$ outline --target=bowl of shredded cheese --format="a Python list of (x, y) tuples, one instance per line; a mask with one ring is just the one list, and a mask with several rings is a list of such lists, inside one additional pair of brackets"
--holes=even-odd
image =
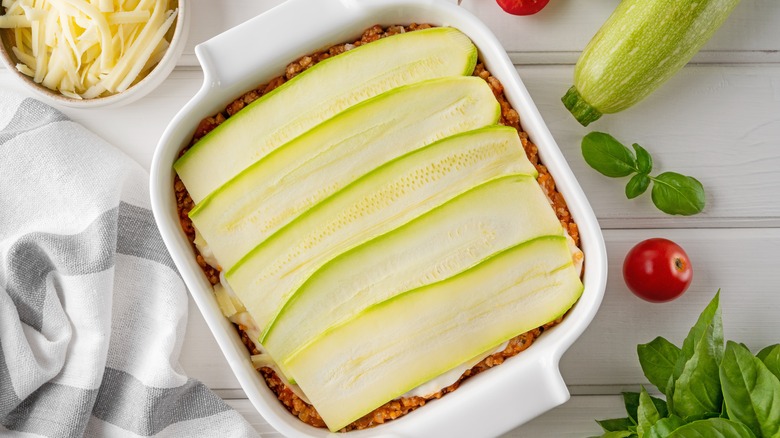
[(0, 0), (0, 59), (10, 71), (20, 78), (27, 88), (49, 102), (67, 106), (87, 108), (124, 105), (140, 98), (162, 83), (175, 66), (182, 52), (188, 31), (189, 15), (187, 1), (175, 0)]

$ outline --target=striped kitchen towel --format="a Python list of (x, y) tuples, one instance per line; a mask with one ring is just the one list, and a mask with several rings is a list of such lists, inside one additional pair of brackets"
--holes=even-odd
[(213, 437), (258, 436), (241, 416), (198, 381), (186, 377), (178, 362), (186, 325), (187, 292), (163, 244), (149, 208), (148, 176), (138, 164), (58, 111), (35, 100), (0, 90), (0, 435), (65, 437), (86, 436), (134, 436)]

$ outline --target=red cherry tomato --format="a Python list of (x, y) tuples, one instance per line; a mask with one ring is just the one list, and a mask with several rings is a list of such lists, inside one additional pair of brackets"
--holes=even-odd
[(627, 286), (636, 296), (651, 302), (664, 302), (672, 300), (683, 294), (691, 282), (693, 273), (691, 264), (688, 256), (680, 246), (669, 240), (661, 238), (653, 238), (640, 242), (629, 251), (625, 258), (623, 268), (623, 275)]
[(546, 6), (549, 0), (497, 0), (498, 5), (505, 11), (510, 14), (517, 15), (531, 15), (537, 13)]

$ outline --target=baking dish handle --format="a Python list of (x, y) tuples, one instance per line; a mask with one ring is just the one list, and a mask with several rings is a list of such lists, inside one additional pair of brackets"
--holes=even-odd
[[(566, 402), (571, 397), (559, 370), (557, 358), (548, 356), (525, 357), (521, 356), (508, 359), (508, 363), (466, 381), (451, 399), (443, 398), (442, 402), (433, 403), (425, 407), (430, 411), (416, 419), (420, 422), (414, 424), (414, 430), (401, 430), (415, 436), (444, 436), (453, 437), (498, 436)], [(459, 398), (473, 400), (482, 400), (475, 409), (474, 403), (462, 403)]]
[[(356, 0), (289, 0), (195, 47), (195, 52), (204, 72), (205, 83), (222, 88), (228, 88), (270, 64), (277, 63), (276, 50), (270, 50), (268, 46), (279, 45), (294, 47), (302, 46), (307, 43), (307, 32), (289, 32), (289, 26), (303, 29), (322, 27), (322, 17), (328, 17), (328, 28), (337, 28), (345, 26), (351, 21), (360, 16), (365, 6)], [(285, 35), (285, 40), (280, 42), (279, 35)], [(257, 20), (262, 20), (262, 25), (253, 24)]]
[[(507, 368), (513, 375), (500, 383), (506, 392), (515, 395), (514, 400), (502, 406), (491, 406), (485, 418), (496, 427), (496, 433), (501, 434), (516, 426), (518, 416), (526, 422), (566, 402), (570, 397), (568, 389), (561, 375), (557, 358), (549, 357), (538, 357), (534, 360), (526, 362), (523, 366)], [(522, 359), (521, 355), (514, 360)], [(464, 437), (469, 435), (464, 433)]]

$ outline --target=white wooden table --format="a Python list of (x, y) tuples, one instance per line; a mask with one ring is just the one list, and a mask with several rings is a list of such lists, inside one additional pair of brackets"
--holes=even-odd
[[(780, 341), (780, 142), (780, 4), (775, 0), (746, 0), (741, 3), (723, 27), (686, 68), (647, 100), (622, 113), (605, 117), (587, 128), (580, 127), (558, 100), (571, 84), (573, 65), (583, 47), (615, 7), (619, 0), (553, 0), (538, 16), (514, 17), (503, 13), (491, 0), (463, 0), (462, 5), (485, 21), (503, 43), (594, 208), (603, 229), (609, 253), (609, 278), (605, 299), (593, 324), (561, 360), (562, 372), (573, 396), (568, 403), (507, 434), (513, 437), (580, 437), (598, 434), (600, 429), (592, 419), (624, 416), (620, 392), (647, 384), (636, 359), (636, 345), (661, 335), (678, 344), (717, 289), (721, 289), (726, 337), (743, 342), (754, 349)], [(126, 152), (148, 169), (156, 142), (170, 119), (198, 89), (203, 77), (193, 53), (194, 45), (275, 5), (282, 0), (191, 0), (194, 14), (188, 47), (176, 70), (158, 90), (138, 102), (122, 108), (93, 111), (62, 109), (66, 113)], [(671, 170), (697, 177), (707, 189), (707, 208), (696, 217), (669, 217), (655, 210), (647, 195), (630, 201), (623, 195), (624, 182), (601, 177), (584, 163), (579, 148), (581, 137), (591, 130), (607, 131), (627, 144), (638, 142), (652, 153), (658, 170)], [(628, 249), (641, 239), (656, 236), (667, 237), (681, 244), (691, 257), (695, 272), (692, 286), (682, 298), (667, 304), (648, 304), (636, 298), (626, 289), (621, 276), (622, 261)], [(188, 332), (180, 360), (188, 374), (206, 383), (248, 419), (265, 436), (277, 436), (246, 399), (195, 306), (191, 305)], [(9, 73), (0, 69), (0, 86), (20, 89)]]

